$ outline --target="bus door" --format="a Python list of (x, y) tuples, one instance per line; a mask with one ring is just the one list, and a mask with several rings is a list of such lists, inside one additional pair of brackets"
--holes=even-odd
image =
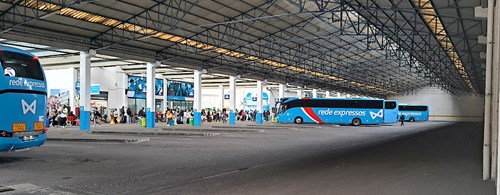
[(394, 100), (388, 100), (384, 101), (384, 123), (394, 123), (398, 122), (398, 110), (399, 112), (398, 106), (398, 102)]

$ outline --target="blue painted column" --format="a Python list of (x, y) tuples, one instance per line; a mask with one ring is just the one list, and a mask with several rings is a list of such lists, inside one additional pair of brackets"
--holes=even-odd
[(230, 86), (229, 90), (230, 100), (229, 120), (229, 122), (230, 125), (235, 125), (236, 123), (236, 115), (235, 111), (236, 107), (236, 77), (234, 76), (230, 76), (229, 80)]
[(146, 88), (146, 128), (154, 128), (155, 126), (155, 69), (160, 63), (158, 62), (154, 63), (148, 62), (147, 65), (147, 70), (146, 75), (147, 73)]
[(263, 122), (263, 82), (261, 81), (257, 81), (257, 105), (256, 122), (258, 124), (262, 124)]
[(202, 107), (201, 104), (201, 95), (202, 97), (201, 90), (201, 76), (202, 72), (198, 70), (194, 70), (194, 100), (193, 104), (194, 108), (194, 126), (200, 126), (202, 125), (201, 114)]
[(91, 100), (90, 93), (91, 73), (91, 58), (96, 55), (96, 50), (91, 50), (87, 52), (80, 52), (80, 130), (84, 130), (86, 131), (91, 130), (90, 119), (91, 115), (90, 98)]

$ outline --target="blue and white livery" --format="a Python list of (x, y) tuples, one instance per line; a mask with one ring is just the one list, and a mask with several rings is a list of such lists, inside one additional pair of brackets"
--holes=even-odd
[(416, 105), (400, 104), (399, 107), (398, 118), (402, 115), (406, 116), (405, 117), (405, 121), (411, 121), (409, 122), (420, 121), (428, 121), (429, 119), (429, 107), (426, 105)]
[(384, 123), (384, 100), (380, 99), (342, 98), (331, 98), (333, 99), (315, 98), (311, 99), (307, 98), (300, 99), (296, 98), (285, 98), (280, 101), (277, 117), (277, 122), (282, 123), (320, 123), (318, 124), (328, 123), (348, 125), (350, 124), (356, 126), (364, 124), (367, 125), (372, 125)]
[(2, 102), (0, 109), (0, 151), (18, 150), (43, 145), (46, 139), (45, 119), (46, 115), (47, 87), (44, 72), (36, 56), (21, 50), (10, 47), (0, 46), (0, 102)]

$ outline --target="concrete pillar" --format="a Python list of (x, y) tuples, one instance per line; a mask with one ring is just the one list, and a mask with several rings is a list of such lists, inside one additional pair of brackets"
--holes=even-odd
[(168, 108), (167, 109), (168, 105), (168, 100), (167, 102), (168, 96), (167, 92), (168, 90), (168, 81), (167, 79), (163, 79), (164, 83), (163, 90), (164, 94), (163, 95), (163, 113), (165, 113), (166, 112)]
[(279, 92), (278, 95), (280, 101), (284, 96), (284, 90), (285, 86), (283, 84), (279, 84)]
[(229, 79), (230, 86), (229, 93), (230, 97), (230, 101), (229, 120), (229, 124), (231, 125), (235, 125), (236, 123), (236, 112), (235, 114), (236, 108), (236, 77), (234, 76), (230, 76)]
[(486, 69), (485, 88), (485, 98), (484, 123), (483, 158), (483, 180), (489, 180), (491, 175), (490, 172), (491, 138), (491, 105), (492, 97), (491, 84), (493, 53), (493, 41), (494, 9), (494, 0), (488, 0), (488, 10), (487, 33)]
[(330, 98), (330, 93), (331, 92), (327, 91), (325, 93), (325, 98)]
[(146, 75), (147, 73), (146, 84), (146, 128), (154, 128), (155, 124), (155, 74), (156, 76), (155, 69), (158, 65), (159, 67), (159, 62), (154, 63), (148, 62), (147, 65), (147, 70)]
[(194, 110), (194, 126), (200, 126), (202, 125), (201, 112), (202, 108), (201, 103), (201, 76), (202, 72), (198, 70), (194, 70), (194, 104), (193, 102)]
[(261, 81), (257, 81), (257, 105), (256, 122), (258, 124), (262, 124), (263, 122), (263, 115), (262, 117), (263, 111), (263, 82)]
[(318, 90), (314, 89), (312, 91), (312, 98), (317, 98), (317, 91)]
[(75, 112), (76, 98), (75, 99), (76, 91), (76, 84), (78, 76), (77, 75), (78, 73), (76, 69), (75, 68), (71, 68), (72, 72), (72, 80), (70, 81), (72, 85), (71, 89), (69, 89), (69, 104), (71, 111)]
[[(491, 163), (490, 167), (491, 171), (490, 178), (496, 180), (497, 184), (500, 184), (498, 180), (497, 174), (498, 168), (498, 142), (499, 116), (499, 86), (499, 75), (500, 70), (499, 66), (500, 60), (500, 44), (497, 44), (500, 39), (500, 33), (493, 33), (493, 41), (492, 63), (492, 83), (491, 87), (492, 91), (492, 108), (490, 112), (491, 118), (491, 148)], [(500, 12), (500, 6), (496, 6), (493, 13), (494, 17), (493, 32), (498, 32), (498, 25), (500, 25), (500, 18), (499, 20)]]
[(224, 96), (224, 89), (223, 85), (219, 85), (219, 93), (220, 95), (219, 102), (220, 100), (219, 107), (221, 110), (224, 108), (224, 99), (225, 101)]
[(297, 89), (297, 98), (302, 98), (302, 90), (301, 89)]
[(90, 104), (91, 96), (90, 92), (91, 76), (91, 58), (96, 55), (96, 50), (91, 50), (87, 52), (81, 52), (80, 55), (80, 130), (91, 130), (90, 122), (91, 110)]

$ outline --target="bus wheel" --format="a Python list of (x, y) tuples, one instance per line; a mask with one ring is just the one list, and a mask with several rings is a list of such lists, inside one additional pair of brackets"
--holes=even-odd
[(361, 120), (358, 118), (354, 118), (352, 121), (352, 125), (354, 126), (358, 126), (361, 125)]
[(411, 122), (415, 122), (415, 118), (414, 117), (410, 117), (409, 121)]
[(303, 119), (300, 117), (296, 117), (294, 120), (294, 121), (296, 124), (300, 124), (303, 123)]

